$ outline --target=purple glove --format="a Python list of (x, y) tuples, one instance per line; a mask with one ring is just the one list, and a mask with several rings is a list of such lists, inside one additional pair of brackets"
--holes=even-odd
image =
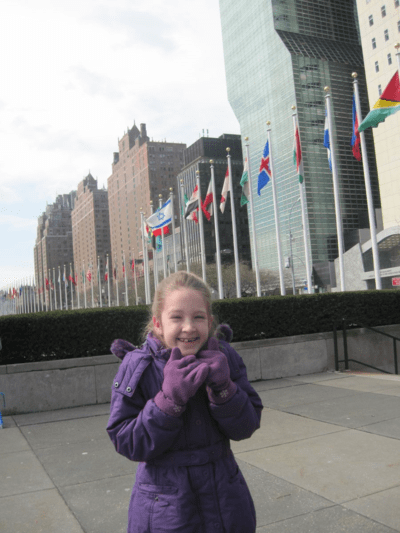
[(232, 381), (230, 377), (230, 370), (227, 358), (219, 349), (219, 344), (217, 338), (211, 337), (208, 342), (207, 349), (200, 351), (197, 355), (197, 359), (201, 362), (206, 362), (210, 369), (206, 381), (209, 398), (213, 403), (224, 403), (234, 395), (237, 389), (236, 385)]
[(197, 391), (208, 375), (209, 369), (208, 364), (197, 361), (195, 356), (191, 355), (183, 357), (179, 348), (173, 348), (169, 359), (164, 368), (164, 379), (162, 389), (156, 396), (154, 400), (158, 407), (163, 411), (174, 416), (178, 416), (185, 410), (185, 406), (188, 401)]

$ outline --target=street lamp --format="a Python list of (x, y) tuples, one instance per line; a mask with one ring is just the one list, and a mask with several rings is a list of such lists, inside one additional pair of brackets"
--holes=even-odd
[(292, 276), (292, 283), (293, 295), (295, 295), (295, 290), (296, 292), (295, 285), (294, 263), (293, 260), (292, 242), (291, 221), (291, 217), (293, 208), (296, 204), (296, 203), (300, 201), (300, 196), (299, 196), (296, 201), (292, 204), (289, 215), (289, 227), (290, 247), (290, 257)]

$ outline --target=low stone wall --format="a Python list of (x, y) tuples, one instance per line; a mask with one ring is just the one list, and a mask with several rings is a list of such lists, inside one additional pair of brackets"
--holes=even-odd
[[(83, 358), (0, 366), (0, 392), (4, 392), (6, 399), (6, 408), (0, 410), (5, 415), (44, 411), (87, 405), (106, 403), (110, 401), (111, 385), (119, 365), (119, 361), (113, 354), (101, 356)], [(316, 373), (335, 369), (333, 334), (329, 333), (306, 335), (233, 343), (231, 344), (243, 358), (250, 381), (273, 379)], [(393, 340), (364, 329), (354, 329), (347, 332), (349, 357), (360, 360), (394, 373), (393, 358)], [(400, 338), (400, 325), (380, 327), (380, 330)], [(338, 332), (339, 359), (343, 359), (343, 349), (342, 332)], [(350, 362), (350, 369), (361, 369), (360, 365)], [(340, 369), (344, 370), (344, 364), (340, 363)]]

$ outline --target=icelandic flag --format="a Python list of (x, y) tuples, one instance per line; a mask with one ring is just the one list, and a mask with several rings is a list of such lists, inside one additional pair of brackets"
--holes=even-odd
[(171, 223), (172, 219), (171, 200), (169, 199), (163, 206), (149, 217), (146, 221), (147, 226), (151, 229), (158, 229), (163, 227)]
[(324, 147), (328, 148), (327, 149), (327, 151), (329, 166), (330, 170), (332, 171), (332, 162), (331, 158), (330, 141), (329, 126), (327, 113), (327, 109), (325, 109), (325, 116), (324, 137), (324, 143), (323, 141)]
[(353, 155), (360, 162), (362, 158), (360, 150), (360, 134), (358, 130), (359, 123), (356, 108), (355, 95), (353, 95), (352, 118), (353, 119), (352, 123), (353, 125), (352, 130), (352, 134), (351, 143)]
[(265, 144), (263, 155), (261, 160), (258, 178), (258, 195), (260, 196), (262, 188), (267, 185), (271, 178), (270, 160), (269, 147), (269, 141)]

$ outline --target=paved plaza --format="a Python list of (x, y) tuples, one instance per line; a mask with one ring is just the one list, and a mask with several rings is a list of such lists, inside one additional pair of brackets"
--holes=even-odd
[[(399, 376), (329, 372), (319, 374), (251, 383), (261, 396), (264, 406), (261, 428), (248, 440), (231, 443), (240, 467), (247, 480), (256, 505), (258, 533), (400, 533), (400, 380)], [(4, 428), (0, 430), (0, 532), (8, 533), (125, 533), (129, 498), (135, 477), (136, 464), (117, 454), (105, 430), (110, 405), (101, 405), (4, 417)]]

